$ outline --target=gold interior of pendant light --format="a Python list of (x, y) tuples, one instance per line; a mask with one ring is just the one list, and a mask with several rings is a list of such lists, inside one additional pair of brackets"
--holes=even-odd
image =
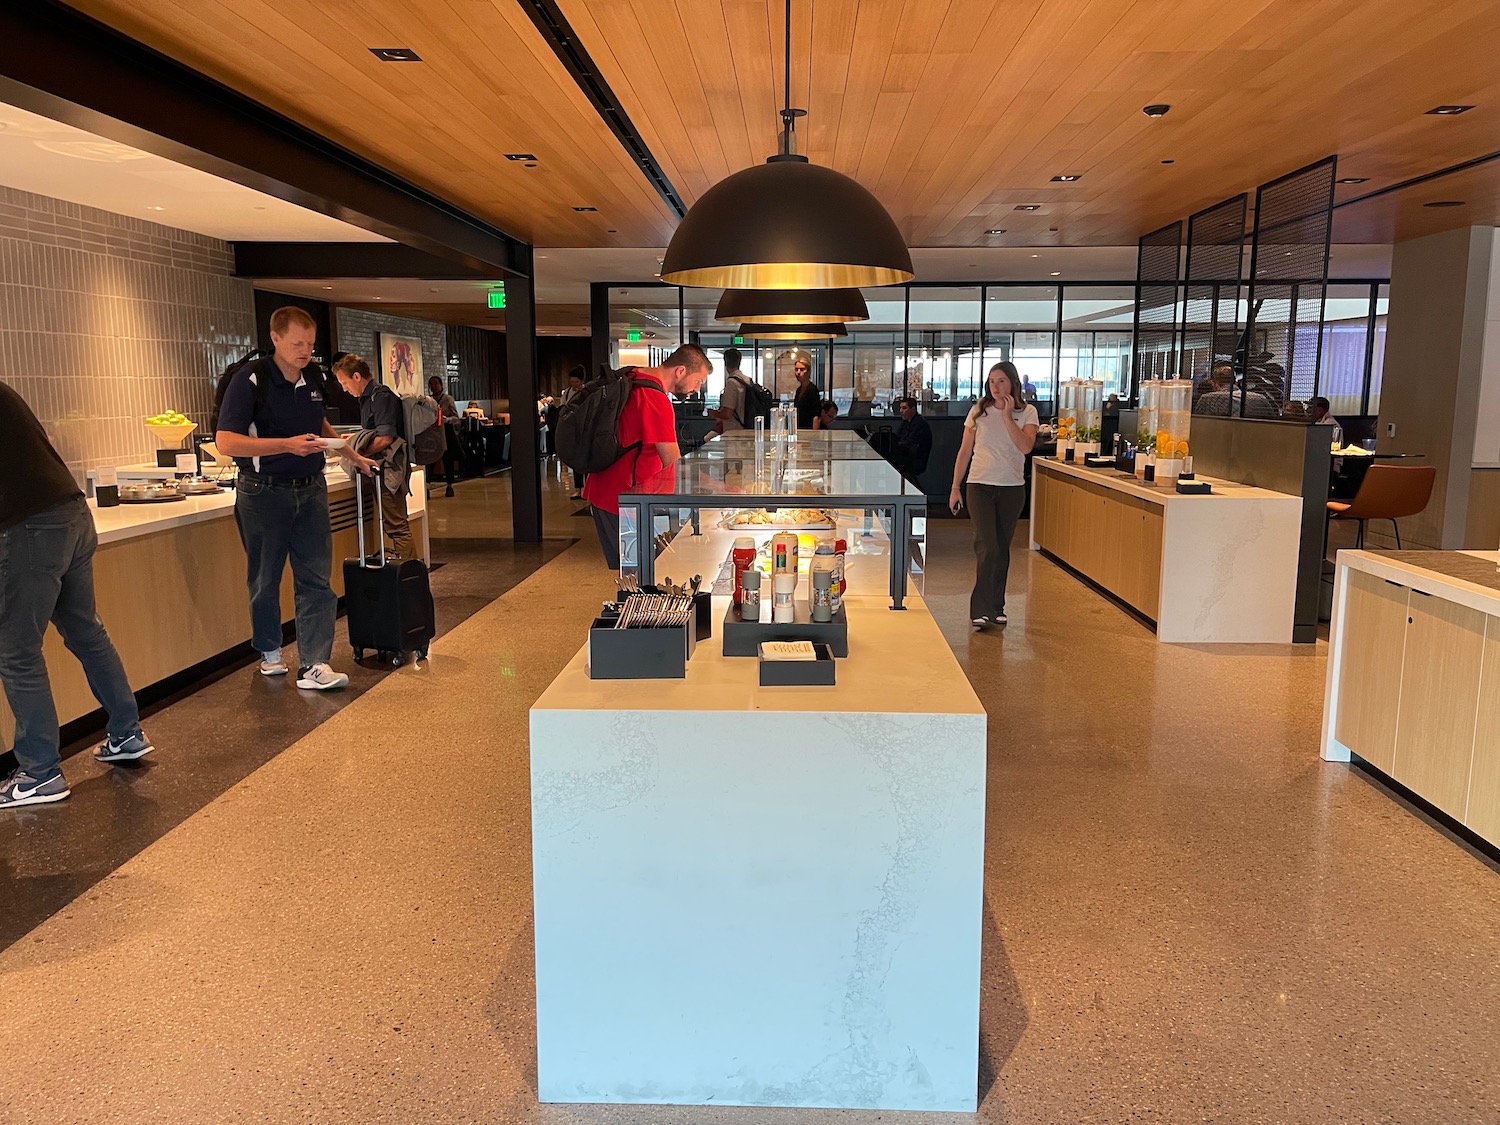
[(841, 323), (815, 324), (804, 324), (742, 324), (736, 332), (736, 336), (758, 340), (793, 341), (806, 339), (843, 337), (848, 334), (845, 325)]
[(912, 272), (894, 268), (841, 264), (799, 262), (769, 262), (684, 270), (673, 274), (670, 281), (685, 286), (777, 290), (821, 289), (882, 286), (904, 283), (914, 277)]

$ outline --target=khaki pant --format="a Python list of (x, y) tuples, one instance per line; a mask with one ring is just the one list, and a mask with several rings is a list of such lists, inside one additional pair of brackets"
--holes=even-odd
[(404, 494), (391, 493), (382, 480), (377, 486), (379, 492), (382, 521), (385, 535), (390, 541), (393, 552), (404, 559), (416, 558), (406, 510), (406, 498)]

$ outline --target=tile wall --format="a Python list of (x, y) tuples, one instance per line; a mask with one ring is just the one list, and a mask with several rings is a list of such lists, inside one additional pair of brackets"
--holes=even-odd
[(148, 416), (173, 408), (207, 428), (217, 376), (226, 364), (254, 346), (252, 285), (233, 277), (230, 246), (212, 238), (0, 186), (0, 378), (16, 389), (35, 411), (76, 477), (101, 464), (119, 465), (153, 461), (156, 443), (143, 424)]

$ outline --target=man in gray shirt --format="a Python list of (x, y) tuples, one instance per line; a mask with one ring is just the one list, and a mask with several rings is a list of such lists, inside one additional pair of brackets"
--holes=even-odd
[(724, 350), (725, 377), (724, 389), (720, 396), (719, 408), (710, 413), (722, 423), (723, 432), (727, 433), (748, 428), (745, 422), (745, 394), (748, 380), (740, 370), (743, 355), (737, 348), (731, 347)]

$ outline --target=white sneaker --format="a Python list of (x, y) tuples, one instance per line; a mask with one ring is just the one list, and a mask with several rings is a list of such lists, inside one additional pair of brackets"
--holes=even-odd
[(262, 660), (258, 671), (264, 676), (283, 676), (288, 674), (288, 668), (283, 658), (281, 650), (277, 649), (271, 652), (262, 653)]
[(334, 672), (327, 663), (319, 663), (300, 670), (296, 684), (298, 688), (323, 691), (344, 688), (350, 680), (346, 674)]

